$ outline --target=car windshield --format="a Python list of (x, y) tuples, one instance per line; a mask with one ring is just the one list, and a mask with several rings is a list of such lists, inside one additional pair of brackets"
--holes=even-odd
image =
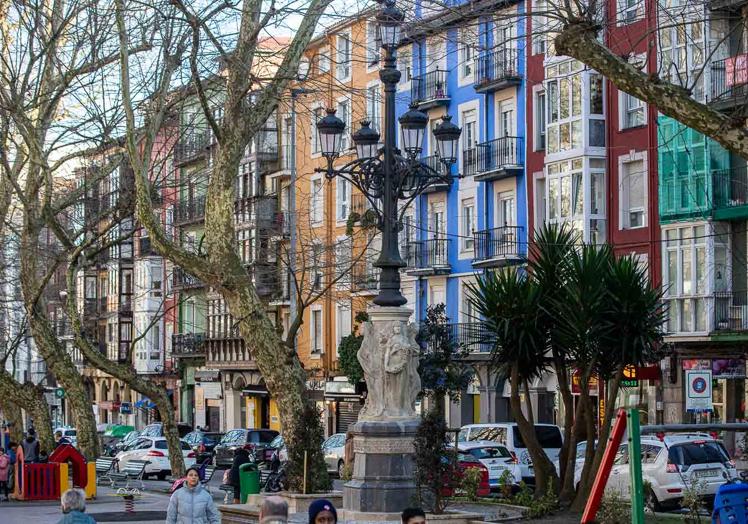
[(718, 463), (724, 463), (729, 461), (729, 457), (725, 449), (721, 443), (712, 441), (695, 441), (671, 446), (668, 453), (669, 462), (679, 465), (684, 465), (688, 466), (697, 464)]
[[(562, 447), (562, 438), (561, 433), (558, 427), (554, 426), (535, 425), (535, 433), (541, 447), (546, 449), (551, 448), (555, 448), (557, 449)], [(527, 448), (520, 433), (518, 426), (513, 426), (514, 443), (516, 448)]]
[(248, 441), (254, 443), (270, 443), (277, 436), (277, 432), (261, 431), (251, 431), (248, 437)]
[(476, 458), (470, 454), (464, 453), (458, 453), (457, 457), (459, 462), (479, 462), (477, 458)]
[(510, 452), (504, 447), (483, 447), (479, 448), (474, 448), (469, 450), (468, 453), (477, 459), (505, 458), (510, 458), (511, 456)]
[(64, 435), (65, 436), (76, 436), (77, 434), (76, 430), (65, 430)]
[(283, 447), (284, 443), (283, 439), (281, 435), (277, 435), (271, 442), (269, 446), (275, 448), (279, 448)]
[(203, 436), (203, 443), (206, 444), (211, 445), (215, 444), (221, 439), (222, 435), (219, 433), (208, 433)]

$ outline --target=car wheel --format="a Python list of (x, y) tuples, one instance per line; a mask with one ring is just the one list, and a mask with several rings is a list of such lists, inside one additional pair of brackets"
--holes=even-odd
[(162, 471), (156, 474), (157, 478), (162, 481), (166, 479), (167, 475), (167, 473), (166, 471)]
[(646, 497), (645, 504), (647, 508), (654, 512), (659, 512), (663, 511), (663, 506), (658, 500), (654, 492), (650, 489), (647, 493)]
[(337, 468), (338, 477), (342, 479), (344, 475), (345, 465), (344, 461), (343, 460), (339, 460)]

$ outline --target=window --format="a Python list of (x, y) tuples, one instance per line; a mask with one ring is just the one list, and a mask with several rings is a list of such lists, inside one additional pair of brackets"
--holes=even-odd
[(352, 331), (351, 322), (351, 307), (347, 304), (338, 304), (336, 307), (336, 335), (335, 354), (338, 355), (337, 350), (343, 337), (350, 335)]
[(152, 338), (153, 343), (152, 346), (154, 351), (156, 352), (160, 351), (161, 345), (161, 341), (160, 326), (156, 323), (151, 327), (153, 333)]
[(474, 174), (477, 164), (477, 151), (476, 149), (478, 140), (477, 129), (477, 111), (473, 109), (462, 112), (462, 139), (463, 155), (462, 160), (463, 164), (462, 169), (462, 173), (466, 175)]
[(534, 143), (536, 151), (545, 149), (546, 145), (546, 96), (545, 91), (538, 91), (535, 96), (535, 125), (534, 134), (535, 136)]
[(535, 229), (539, 230), (546, 221), (546, 207), (547, 203), (546, 184), (546, 179), (543, 177), (539, 177), (535, 179), (534, 190), (534, 207)]
[(314, 224), (322, 221), (323, 193), (323, 183), (321, 178), (312, 179), (311, 198), (311, 219)]
[(618, 25), (630, 24), (643, 18), (644, 14), (644, 0), (618, 0), (617, 9), (617, 15)]
[(620, 98), (621, 111), (623, 119), (622, 125), (622, 129), (640, 126), (644, 125), (646, 123), (645, 112), (645, 104), (637, 98), (624, 92), (620, 91), (621, 96)]
[(323, 246), (316, 242), (312, 247), (312, 288), (315, 290), (319, 290), (322, 288), (323, 280)]
[(322, 343), (322, 310), (318, 309), (311, 310), (310, 337), (310, 349), (312, 354), (321, 354), (323, 350)]
[(338, 286), (343, 287), (346, 285), (350, 285), (350, 278), (349, 278), (352, 260), (352, 239), (349, 237), (343, 237), (338, 239), (335, 245), (335, 276)]
[(151, 265), (151, 294), (156, 297), (162, 296), (163, 287), (163, 269), (161, 265)]
[(460, 79), (470, 79), (473, 75), (475, 55), (475, 49), (477, 42), (477, 36), (474, 27), (465, 27), (460, 30), (460, 53), (459, 57), (460, 63)]
[(351, 73), (351, 43), (350, 34), (339, 34), (337, 37), (336, 61), (337, 65), (336, 76), (339, 81), (348, 81)]
[(403, 48), (398, 50), (398, 54), (397, 58), (398, 64), (398, 68), (401, 73), (400, 81), (400, 85), (408, 84), (411, 80), (412, 74), (412, 56), (410, 48)]
[(348, 181), (340, 177), (336, 177), (336, 198), (337, 220), (347, 220), (349, 213), (350, 191), (350, 185)]
[(497, 133), (497, 137), (507, 137), (514, 136), (514, 102), (511, 100), (504, 100), (499, 105), (499, 119)]
[(326, 73), (330, 71), (330, 52), (329, 48), (324, 48), (319, 51), (317, 63), (318, 63), (318, 72), (321, 74)]
[(479, 318), (472, 301), (470, 299), (470, 295), (469, 288), (466, 281), (462, 281), (461, 284), (460, 308), (461, 316), (461, 322), (468, 323), (476, 322)]
[(475, 226), (475, 218), (474, 199), (472, 198), (462, 199), (461, 210), (461, 241), (462, 251), (472, 251), (474, 246), (473, 234)]
[(499, 194), (497, 198), (498, 210), (498, 226), (503, 228), (515, 226), (515, 197), (514, 192), (509, 192), (503, 192)]
[(310, 68), (310, 62), (308, 58), (304, 57), (300, 59), (298, 73), (298, 80), (305, 80), (309, 74)]
[(371, 123), (371, 128), (382, 134), (381, 119), (380, 86), (378, 84), (367, 87), (366, 94), (366, 117)]
[(431, 238), (439, 238), (443, 237), (446, 229), (444, 219), (444, 202), (432, 202), (429, 207), (429, 233)]
[(352, 125), (351, 122), (351, 103), (349, 99), (338, 100), (336, 116), (342, 120), (345, 124), (345, 130), (341, 138), (341, 152), (345, 152), (352, 144), (350, 138), (350, 133)]
[(375, 65), (379, 62), (380, 54), (380, 45), (377, 36), (377, 24), (373, 21), (369, 21), (367, 24), (367, 39), (366, 43), (367, 59), (367, 66), (371, 67)]
[[(663, 278), (665, 298), (668, 302), (668, 331), (676, 333), (687, 332), (707, 332), (707, 298), (709, 294), (707, 272), (707, 226), (703, 224), (676, 227), (664, 230), (665, 244), (665, 252), (663, 258)], [(714, 237), (715, 244), (720, 244), (720, 238)]]
[(310, 128), (310, 134), (312, 142), (312, 146), (311, 150), (313, 154), (321, 153), (321, 147), (320, 138), (318, 133), (317, 124), (324, 116), (324, 112), (323, 108), (319, 107), (312, 110)]
[(622, 163), (619, 173), (620, 179), (620, 186), (619, 190), (621, 213), (621, 227), (624, 229), (632, 229), (646, 226), (647, 190), (647, 172), (644, 160), (636, 160)]
[[(678, 14), (671, 11), (660, 15), (659, 43), (660, 47), (659, 57), (660, 61), (658, 72), (662, 78), (674, 84), (693, 89), (692, 93), (695, 99), (700, 100), (704, 98), (704, 76), (703, 71), (705, 44), (704, 38), (705, 28), (705, 23), (701, 13), (694, 13), (687, 10), (682, 10)], [(711, 29), (716, 32), (716, 26)]]
[(533, 54), (541, 54), (546, 52), (546, 42), (547, 36), (546, 32), (548, 24), (547, 17), (548, 7), (545, 0), (535, 0), (532, 11), (534, 16), (531, 17), (533, 26), (532, 31), (534, 35), (533, 37), (532, 50)]

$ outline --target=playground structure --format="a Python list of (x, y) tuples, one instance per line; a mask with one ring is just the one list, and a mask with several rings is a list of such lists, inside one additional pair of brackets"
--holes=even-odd
[[(94, 463), (88, 463), (80, 452), (71, 445), (60, 445), (50, 455), (47, 463), (26, 463), (21, 445), (17, 451), (17, 458), (14, 470), (16, 480), (13, 495), (16, 500), (58, 500), (63, 492), (72, 487), (78, 487), (84, 490), (88, 499), (96, 498), (96, 475)], [(71, 486), (69, 474), (72, 466), (72, 486)]]
[[(659, 437), (667, 432), (724, 431), (748, 431), (748, 423), (698, 424), (677, 424), (655, 425), (640, 427), (638, 410), (634, 408), (619, 409), (598, 470), (581, 520), (581, 524), (593, 524), (600, 506), (608, 479), (619, 447), (628, 428), (629, 457), (641, 457), (641, 434), (654, 434)], [(718, 491), (715, 497), (715, 511), (712, 522), (745, 524), (748, 511), (748, 484), (741, 483), (735, 484), (725, 483)], [(642, 477), (642, 464), (640, 460), (628, 460), (631, 486), (631, 524), (645, 524), (644, 505), (644, 485)]]

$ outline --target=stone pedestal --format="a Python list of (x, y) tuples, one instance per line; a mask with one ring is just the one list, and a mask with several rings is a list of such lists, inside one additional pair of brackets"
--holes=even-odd
[(420, 419), (415, 412), (415, 401), (420, 389), (420, 379), (417, 372), (419, 347), (415, 340), (418, 328), (407, 322), (412, 310), (401, 307), (383, 307), (371, 306), (369, 310), (370, 321), (363, 325), (364, 338), (357, 356), (364, 370), (368, 391), (366, 403), (359, 416), (359, 421), (351, 427), (355, 459), (352, 478), (343, 488), (343, 504), (346, 521), (378, 521), (399, 520), (400, 511), (415, 504), (416, 489), (414, 477), (413, 442)]

